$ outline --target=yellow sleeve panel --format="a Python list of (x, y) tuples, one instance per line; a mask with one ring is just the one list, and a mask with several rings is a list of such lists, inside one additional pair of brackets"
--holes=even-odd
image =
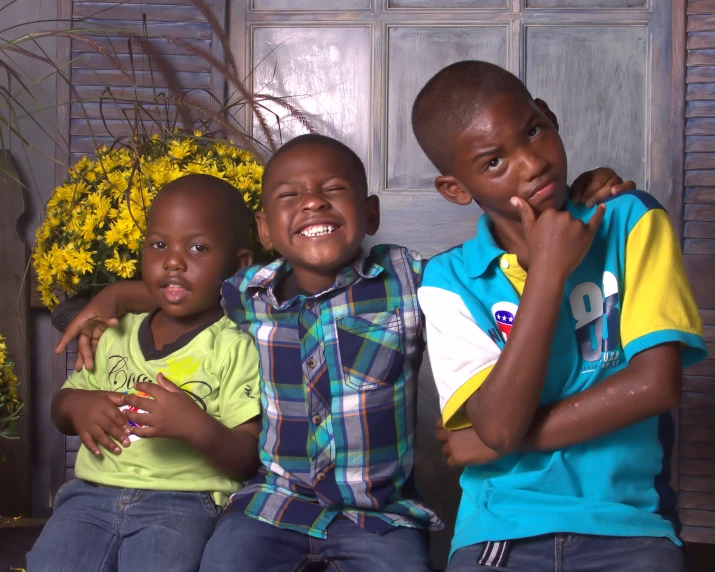
[(465, 406), (467, 401), (482, 385), (492, 370), (494, 366), (490, 365), (477, 373), (458, 388), (445, 405), (442, 412), (443, 421), (445, 428), (452, 430), (461, 429), (472, 426), (468, 418), (465, 411)]
[(625, 257), (625, 274), (621, 318), (621, 338), (627, 359), (642, 349), (637, 341), (644, 337), (658, 332), (675, 331), (702, 337), (703, 333), (702, 322), (687, 279), (679, 243), (667, 212), (661, 209), (653, 209), (644, 214), (628, 235)]

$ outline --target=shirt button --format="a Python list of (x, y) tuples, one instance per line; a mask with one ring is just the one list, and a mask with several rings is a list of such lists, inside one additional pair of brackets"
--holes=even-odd
[(315, 367), (316, 363), (315, 359), (311, 358), (309, 358), (306, 363), (308, 367), (312, 369), (313, 368)]
[(510, 267), (509, 261), (505, 258), (502, 258), (501, 260), (501, 264), (502, 268), (507, 269)]
[(320, 482), (324, 482), (326, 479), (326, 477), (325, 473), (320, 473), (316, 476), (316, 480)]
[(313, 424), (318, 425), (320, 425), (322, 422), (322, 418), (318, 415), (314, 415), (312, 418), (312, 420)]
[(311, 301), (307, 301), (305, 304), (305, 308), (308, 310), (310, 310), (314, 307), (314, 303)]

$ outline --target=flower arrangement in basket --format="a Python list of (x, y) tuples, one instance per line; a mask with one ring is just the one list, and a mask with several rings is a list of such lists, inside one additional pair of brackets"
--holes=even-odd
[[(252, 213), (260, 209), (260, 190), (263, 168), (254, 155), (229, 141), (219, 141), (201, 131), (182, 134), (175, 131), (162, 137), (156, 133), (139, 144), (99, 148), (95, 160), (84, 157), (68, 171), (67, 180), (55, 189), (46, 206), (46, 218), (36, 233), (37, 242), (32, 256), (43, 303), (51, 310), (58, 304), (58, 294), (91, 296), (104, 286), (120, 279), (140, 278), (142, 238), (145, 227), (148, 210), (155, 195), (164, 185), (186, 174), (209, 174), (227, 181), (238, 189)], [(260, 249), (255, 228), (251, 232), (251, 247), (256, 253)]]
[(18, 417), (23, 405), (18, 396), (17, 390), (18, 380), (14, 372), (14, 363), (8, 359), (5, 338), (0, 334), (0, 437), (5, 438), (17, 438), (15, 430), (14, 422)]
[[(314, 131), (307, 117), (286, 98), (250, 90), (238, 76), (236, 61), (225, 33), (206, 0), (193, 0), (223, 47), (224, 59), (218, 59), (211, 50), (178, 38), (150, 35), (146, 23), (142, 33), (120, 29), (100, 29), (79, 25), (68, 31), (51, 32), (51, 36), (66, 36), (102, 56), (105, 63), (120, 72), (127, 89), (105, 88), (100, 95), (82, 97), (73, 91), (73, 105), (81, 109), (93, 140), (101, 138), (105, 145), (70, 168), (64, 183), (55, 189), (46, 206), (45, 219), (37, 231), (32, 260), (42, 301), (50, 310), (59, 304), (60, 297), (92, 296), (103, 287), (119, 279), (140, 278), (142, 238), (151, 201), (163, 185), (187, 173), (210, 174), (226, 180), (240, 191), (252, 213), (260, 209), (260, 186), (263, 169), (253, 150), (263, 155), (275, 151), (281, 132), (278, 110), (285, 112), (306, 130)], [(205, 89), (184, 89), (179, 83), (179, 76), (166, 49), (167, 44), (205, 62), (225, 80), (226, 94)], [(150, 72), (151, 85), (136, 86), (135, 66), (140, 60)], [(111, 37), (125, 39), (130, 62), (128, 70)], [(258, 256), (270, 254), (260, 250), (255, 225), (249, 235), (249, 246)], [(211, 126), (238, 143), (224, 140)], [(247, 128), (251, 116), (256, 122), (254, 129)], [(266, 118), (266, 113), (276, 119), (274, 126)], [(117, 118), (123, 123), (123, 128), (116, 128)], [(29, 35), (35, 42), (41, 34)], [(98, 41), (97, 36), (106, 36), (106, 41)]]

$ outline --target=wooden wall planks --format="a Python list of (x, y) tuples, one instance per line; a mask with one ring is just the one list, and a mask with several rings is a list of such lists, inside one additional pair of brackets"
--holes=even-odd
[[(715, 3), (711, 0), (690, 0), (687, 7), (686, 110), (686, 126), (683, 223), (684, 251), (686, 267), (705, 324), (705, 335), (713, 358), (713, 341), (715, 335), (715, 212), (715, 99)], [(679, 502), (684, 538), (692, 542), (715, 542), (715, 427), (715, 359), (710, 359), (687, 370), (683, 382), (683, 389), (679, 418)]]
[[(99, 98), (107, 95), (104, 88), (109, 86), (116, 97), (134, 97), (135, 86), (139, 96), (147, 100), (151, 99), (154, 88), (166, 92), (167, 83), (161, 73), (152, 73), (148, 59), (136, 43), (130, 48), (125, 32), (143, 34), (145, 25), (149, 37), (161, 35), (171, 39), (150, 39), (151, 45), (176, 72), (175, 77), (182, 88), (193, 89), (189, 97), (198, 104), (211, 104), (207, 89), (221, 98), (226, 88), (209, 63), (191, 53), (187, 47), (173, 42), (180, 41), (217, 55), (222, 53), (218, 39), (201, 12), (190, 0), (160, 0), (100, 2), (77, 0), (71, 0), (72, 28), (86, 30), (86, 42), (74, 39), (71, 46), (71, 82), (75, 90), (69, 110), (70, 138), (69, 159), (73, 163), (84, 154), (90, 153), (110, 135), (120, 136), (128, 135), (130, 128), (113, 102), (105, 102), (100, 114)], [(219, 22), (225, 22), (226, 0), (210, 0), (206, 3), (211, 6)], [(111, 59), (99, 52), (98, 47), (112, 54), (127, 73), (123, 73)], [(86, 104), (84, 108), (76, 102), (81, 99)], [(90, 135), (95, 135), (98, 139), (92, 141)]]

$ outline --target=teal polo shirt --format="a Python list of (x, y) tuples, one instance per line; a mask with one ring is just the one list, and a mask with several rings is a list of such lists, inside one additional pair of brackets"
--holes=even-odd
[[(708, 356), (700, 318), (687, 281), (679, 243), (666, 211), (649, 195), (638, 190), (612, 198), (588, 253), (566, 283), (540, 405), (550, 405), (591, 387), (626, 367), (635, 354), (666, 342), (681, 342), (684, 368)], [(674, 524), (674, 496), (668, 485), (672, 422), (669, 416), (657, 416), (592, 441), (551, 452), (514, 453), (486, 466), (467, 466), (461, 478), (462, 496), (451, 550), (486, 541), (500, 541), (560, 532), (600, 535), (666, 537), (679, 544)], [(526, 274), (513, 255), (504, 252), (494, 240), (490, 218), (481, 217), (475, 238), (430, 260), (418, 296), (426, 318), (429, 352), (445, 426), (453, 429), (468, 426), (463, 404), (485, 381), (505, 345), (518, 308)], [(595, 210), (568, 202), (565, 208), (575, 217), (587, 222)]]

